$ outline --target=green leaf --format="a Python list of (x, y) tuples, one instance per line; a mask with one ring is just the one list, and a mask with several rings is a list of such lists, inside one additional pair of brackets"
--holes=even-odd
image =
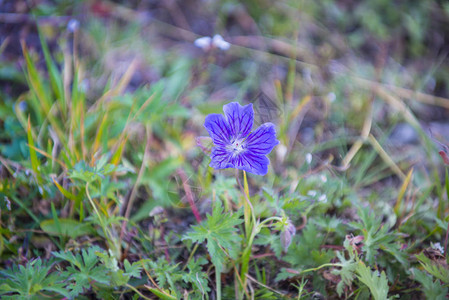
[(108, 274), (111, 278), (112, 283), (116, 286), (125, 286), (129, 281), (131, 277), (137, 278), (141, 278), (141, 272), (143, 268), (143, 263), (148, 262), (148, 260), (143, 259), (133, 263), (131, 265), (127, 259), (124, 260), (124, 270), (120, 269), (117, 259), (113, 256), (111, 250), (109, 253), (103, 252), (98, 252), (97, 250), (96, 255), (100, 258), (102, 262), (109, 271)]
[(142, 264), (143, 260), (138, 261), (131, 264), (129, 262), (126, 258), (124, 262), (125, 271), (124, 275), (131, 277), (140, 278), (141, 276), (141, 271), (143, 267)]
[(102, 249), (96, 246), (94, 246), (88, 249), (84, 249), (79, 253), (74, 254), (71, 252), (51, 252), (56, 257), (67, 261), (72, 265), (66, 268), (66, 271), (62, 273), (69, 278), (67, 287), (70, 291), (71, 298), (76, 298), (78, 295), (91, 287), (91, 285), (100, 284), (108, 285), (111, 283), (111, 279), (107, 272), (107, 268), (103, 265), (98, 263), (98, 253), (103, 253)]
[(207, 259), (200, 257), (196, 260), (190, 260), (187, 266), (189, 270), (189, 273), (183, 273), (182, 278), (186, 283), (190, 283), (196, 288), (193, 290), (200, 292), (203, 296), (211, 291), (208, 285), (208, 275), (203, 271), (201, 266), (207, 263)]
[(38, 160), (32, 133), (31, 128), (30, 118), (28, 116), (27, 135), (28, 143), (30, 154), (31, 165), (33, 170), (35, 174), (40, 188), (41, 188), (42, 184), (42, 176), (40, 170), (40, 160)]
[(48, 234), (57, 236), (61, 235), (69, 237), (74, 238), (74, 239), (80, 236), (86, 235), (90, 235), (95, 233), (94, 229), (89, 223), (81, 222), (71, 219), (58, 219), (58, 222), (55, 221), (55, 219), (49, 219), (41, 222), (39, 227)]
[(67, 110), (66, 107), (67, 105), (65, 100), (63, 86), (62, 77), (56, 65), (51, 56), (50, 51), (41, 30), (39, 30), (39, 35), (40, 41), (46, 64), (49, 75), (50, 84), (53, 91), (61, 106), (61, 112), (65, 114)]
[(353, 281), (355, 277), (355, 273), (358, 265), (357, 258), (352, 247), (349, 243), (349, 239), (345, 239), (344, 245), (349, 254), (349, 259), (346, 259), (345, 255), (341, 252), (337, 252), (337, 257), (340, 261), (341, 269), (337, 269), (331, 270), (332, 274), (340, 276), (341, 280), (337, 285), (337, 292), (340, 297), (343, 293), (344, 286), (351, 286)]
[(429, 273), (436, 278), (440, 280), (444, 283), (449, 284), (449, 267), (445, 264), (441, 264), (437, 262), (435, 262), (431, 260), (422, 253), (418, 254), (416, 257), (425, 270)]
[(207, 219), (200, 224), (192, 227), (192, 230), (182, 239), (189, 239), (195, 242), (201, 243), (206, 241), (207, 248), (213, 263), (217, 269), (222, 270), (227, 257), (230, 257), (235, 259), (238, 252), (238, 247), (242, 238), (238, 235), (236, 226), (242, 223), (239, 213), (229, 214), (231, 213), (224, 213), (223, 208), (220, 204), (217, 203), (214, 208), (212, 214), (207, 216)]
[(431, 275), (417, 269), (411, 269), (415, 280), (419, 282), (422, 286), (422, 290), (426, 297), (426, 299), (444, 300), (447, 299), (446, 296), (449, 292), (449, 290), (446, 286), (445, 288), (438, 279), (434, 281)]
[(377, 271), (371, 272), (370, 268), (366, 266), (362, 261), (359, 261), (356, 270), (358, 274), (357, 278), (369, 288), (371, 293), (375, 300), (383, 300), (388, 299), (388, 294), (389, 288), (388, 283), (385, 272), (383, 270), (379, 275)]
[(253, 244), (256, 245), (270, 245), (271, 249), (273, 250), (277, 258), (280, 258), (282, 253), (282, 246), (280, 240), (280, 236), (277, 234), (272, 234), (270, 230), (267, 228), (262, 228), (260, 232), (258, 234)]
[(172, 283), (176, 282), (181, 279), (180, 270), (179, 272), (178, 264), (174, 265), (167, 262), (164, 257), (160, 257), (157, 261), (148, 261), (150, 269), (155, 276), (159, 286), (163, 288), (167, 287)]
[[(392, 255), (398, 262), (404, 266), (408, 266), (408, 259), (406, 253), (400, 250), (400, 245), (398, 242), (401, 235), (392, 231), (389, 225), (383, 224), (381, 218), (376, 217), (373, 213), (370, 213), (368, 208), (363, 209), (359, 209), (358, 214), (362, 222), (354, 222), (350, 223), (351, 226), (360, 230), (364, 236), (364, 243), (363, 250), (366, 254), (366, 261), (370, 264), (374, 264), (376, 261), (376, 257), (379, 251), (382, 250)], [(386, 268), (386, 265), (382, 266)]]
[(13, 265), (11, 269), (1, 270), (0, 273), (0, 278), (2, 278), (2, 283), (0, 286), (0, 295), (4, 295), (0, 298), (8, 299), (7, 294), (12, 295), (9, 299), (35, 299), (44, 295), (49, 298), (56, 298), (55, 292), (56, 293), (65, 297), (69, 297), (69, 293), (64, 289), (65, 285), (63, 282), (66, 278), (66, 277), (56, 272), (50, 273), (53, 264), (49, 263), (45, 264), (39, 257), (38, 259), (29, 261), (26, 265)]
[(336, 255), (332, 252), (321, 248), (325, 235), (319, 231), (316, 225), (311, 223), (308, 223), (301, 233), (293, 238), (293, 241), (289, 248), (284, 260), (292, 265), (296, 269), (301, 269), (315, 267), (329, 262)]

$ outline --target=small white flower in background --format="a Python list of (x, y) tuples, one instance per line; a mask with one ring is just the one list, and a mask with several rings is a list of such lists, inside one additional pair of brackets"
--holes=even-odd
[(149, 215), (150, 217), (154, 217), (155, 216), (163, 213), (164, 212), (164, 208), (160, 206), (158, 206), (154, 207), (150, 212)]
[(309, 190), (307, 193), (307, 195), (311, 197), (315, 197), (317, 194), (318, 193), (314, 190)]
[(195, 40), (194, 43), (195, 46), (204, 50), (205, 51), (207, 51), (211, 46), (211, 41), (212, 41), (211, 37), (204, 36), (206, 37), (202, 37)]
[(209, 51), (210, 49), (217, 48), (224, 51), (228, 50), (230, 47), (230, 43), (226, 42), (221, 35), (217, 34), (212, 38), (207, 36), (199, 38), (194, 41), (194, 45), (201, 49), (205, 51)]
[(324, 194), (322, 194), (318, 199), (318, 201), (323, 203), (327, 203), (327, 196)]
[(336, 100), (336, 96), (335, 93), (331, 92), (329, 93), (328, 93), (327, 97), (328, 99), (331, 103), (335, 101)]
[(431, 243), (431, 247), (436, 250), (440, 251), (441, 254), (444, 254), (444, 250), (440, 243), (441, 242), (436, 242), (438, 243)]
[(305, 156), (305, 157), (307, 164), (308, 164), (310, 165), (312, 161), (312, 155), (311, 153), (307, 153)]
[(280, 144), (275, 148), (277, 159), (281, 161), (283, 161), (284, 160), (288, 150), (286, 146), (282, 144)]
[(79, 21), (75, 19), (72, 19), (68, 22), (67, 27), (68, 31), (72, 32), (72, 33), (78, 30), (80, 25)]
[(327, 178), (326, 175), (322, 175), (324, 174), (320, 175), (320, 178), (323, 183), (326, 183), (327, 182)]
[(215, 34), (212, 40), (212, 45), (224, 51), (228, 50), (230, 47), (230, 43), (226, 42), (221, 35), (217, 34), (216, 36)]
[(7, 199), (9, 198), (5, 196), (4, 199), (6, 203), (6, 206), (9, 211), (11, 211), (11, 203), (9, 199)]

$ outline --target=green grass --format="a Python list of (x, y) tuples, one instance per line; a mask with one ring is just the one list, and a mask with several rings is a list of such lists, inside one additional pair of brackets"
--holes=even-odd
[[(431, 124), (447, 124), (449, 66), (438, 45), (449, 19), (449, 8), (435, 1), (402, 5), (379, 0), (350, 4), (333, 1), (248, 1), (210, 1), (196, 11), (189, 10), (188, 3), (175, 2), (174, 7), (147, 8), (156, 15), (149, 24), (136, 6), (105, 2), (102, 8), (82, 2), (58, 1), (31, 8), (27, 13), (38, 21), (46, 16), (55, 22), (44, 23), (22, 40), (17, 66), (5, 58), (11, 54), (7, 39), (0, 47), (0, 149), (0, 297), (8, 299), (307, 299), (321, 296), (325, 299), (444, 299), (448, 292), (449, 257), (445, 251), (449, 226), (449, 177), (437, 145), (424, 125), (430, 124), (435, 140), (448, 141), (447, 134)], [(222, 113), (222, 105), (234, 101), (254, 104), (257, 125), (268, 121), (275, 124), (280, 144), (270, 153), (269, 173), (263, 177), (230, 170), (215, 170), (209, 167), (211, 142), (203, 137), (199, 148), (196, 138), (208, 135), (203, 125), (208, 113)], [(232, 45), (228, 51), (212, 50), (206, 53), (192, 45), (199, 34), (222, 34)], [(81, 26), (75, 33), (67, 31), (57, 15), (77, 17), (79, 12), (87, 12)], [(403, 124), (414, 130), (414, 142), (393, 139), (395, 131)], [(195, 32), (202, 15), (214, 20), (215, 32)]]

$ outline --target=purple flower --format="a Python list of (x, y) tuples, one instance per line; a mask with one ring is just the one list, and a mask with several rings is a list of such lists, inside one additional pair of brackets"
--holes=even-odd
[(241, 106), (238, 102), (233, 102), (223, 106), (224, 116), (221, 114), (211, 114), (207, 116), (204, 125), (212, 139), (214, 144), (211, 154), (211, 161), (210, 166), (216, 169), (235, 168), (259, 175), (266, 175), (268, 168), (269, 160), (266, 156), (279, 142), (276, 138), (276, 134), (274, 124), (270, 123), (263, 124), (258, 128), (252, 132), (254, 117), (254, 113), (252, 104)]

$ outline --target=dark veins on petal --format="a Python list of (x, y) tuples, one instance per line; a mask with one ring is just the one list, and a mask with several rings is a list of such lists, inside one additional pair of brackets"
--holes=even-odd
[(266, 156), (279, 142), (276, 138), (276, 132), (273, 124), (269, 123), (265, 123), (251, 133), (253, 122), (254, 112), (251, 104), (242, 107), (239, 103), (234, 102), (226, 105), (223, 108), (225, 115), (216, 114), (212, 114), (206, 117), (205, 126), (212, 138), (215, 145), (212, 149), (210, 166), (217, 169), (232, 168), (236, 168), (260, 175), (266, 175), (270, 161)]
[(229, 133), (229, 130), (225, 127), (224, 129), (222, 126), (218, 121), (213, 122), (220, 128), (221, 132), (220, 134), (215, 133), (215, 132), (212, 128), (212, 130), (217, 136), (218, 137), (224, 142), (227, 142), (229, 140), (227, 136), (224, 135), (225, 131), (228, 133)]
[(253, 119), (254, 118), (252, 104), (247, 105), (243, 107), (239, 104), (234, 102), (235, 103), (230, 103), (224, 106), (224, 111), (229, 123), (229, 124), (233, 137), (237, 139), (247, 136), (252, 129)]
[(229, 139), (231, 134), (228, 126), (227, 121), (222, 115), (218, 114), (212, 114), (206, 117), (205, 126), (213, 140), (214, 144), (224, 146), (230, 143)]
[(254, 167), (253, 163), (257, 164), (261, 167), (263, 167), (265, 165), (260, 162), (260, 157), (249, 152), (243, 155), (248, 163), (248, 164), (251, 168), (255, 168), (255, 165)]
[[(245, 133), (249, 132), (250, 128), (248, 128), (250, 124), (249, 119), (248, 117), (248, 120), (245, 125), (243, 122), (248, 113), (245, 112), (243, 115), (237, 116), (237, 122), (235, 121), (236, 115), (235, 117), (236, 112), (234, 110), (231, 117), (231, 124), (238, 124), (239, 126), (239, 128), (235, 128), (235, 133), (234, 131), (235, 138), (246, 135)], [(242, 125), (244, 126), (242, 129)]]
[(280, 142), (276, 140), (274, 125), (269, 123), (264, 124), (255, 131), (249, 135), (246, 141), (248, 145), (248, 149), (252, 152), (256, 154), (264, 155), (269, 153), (272, 149), (275, 146)]
[[(215, 164), (216, 164), (221, 167), (226, 167), (227, 164), (230, 157), (230, 153), (225, 149), (220, 147), (215, 147), (212, 152), (212, 163)], [(222, 162), (226, 162), (225, 166), (221, 165), (224, 163)]]

